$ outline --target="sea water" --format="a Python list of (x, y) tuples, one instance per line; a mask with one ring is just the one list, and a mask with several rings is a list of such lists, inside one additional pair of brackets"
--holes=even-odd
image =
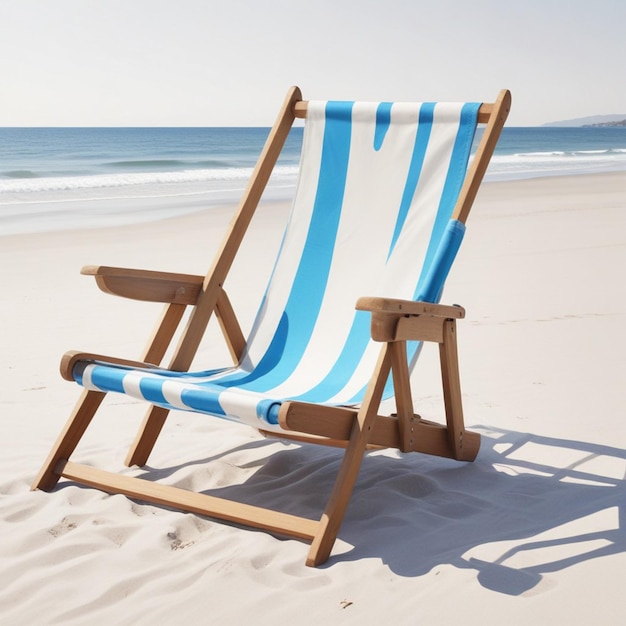
[[(269, 132), (269, 128), (0, 128), (0, 235), (74, 228), (113, 226), (179, 215), (237, 201), (242, 194)], [(626, 171), (626, 127), (559, 128), (545, 127), (529, 128), (504, 128), (486, 176), (486, 181), (585, 173)], [(292, 129), (264, 196), (273, 200), (288, 200), (294, 194), (302, 137), (302, 126)]]
[(485, 180), (505, 180), (536, 177), (626, 171), (626, 127), (516, 127), (504, 128)]

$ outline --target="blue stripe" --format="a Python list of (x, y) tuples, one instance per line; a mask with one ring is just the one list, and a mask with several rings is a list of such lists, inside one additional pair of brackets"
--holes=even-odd
[(382, 146), (391, 122), (391, 109), (393, 103), (387, 102), (383, 102), (379, 104), (376, 113), (376, 119), (374, 141), (374, 150), (379, 151)]
[(351, 132), (352, 102), (328, 102), (326, 106), (326, 119), (322, 149), (319, 179), (309, 230), (293, 285), (279, 326), (267, 351), (251, 375), (237, 375), (220, 380), (220, 384), (227, 387), (234, 386), (260, 392), (278, 385), (288, 378), (297, 366), (309, 342), (322, 305), (335, 246), (335, 240), (341, 214), (350, 152)]
[(241, 370), (229, 375), (220, 378), (218, 384), (224, 388), (230, 388), (234, 386), (241, 387), (245, 386), (249, 389), (254, 388), (261, 391), (271, 387), (267, 385), (253, 385), (252, 383), (264, 377), (274, 370), (281, 362), (284, 357), (285, 350), (287, 346), (289, 334), (289, 327), (288, 316), (283, 312), (280, 322), (267, 350), (253, 371), (249, 372), (245, 372)]
[(219, 402), (219, 395), (223, 390), (215, 384), (210, 387), (208, 383), (204, 383), (201, 388), (195, 389), (184, 389), (181, 394), (181, 400), (183, 404), (191, 409), (219, 416), (227, 416)]
[(268, 399), (262, 399), (257, 405), (256, 412), (257, 410), (257, 417), (264, 420), (270, 424), (276, 425), (279, 423), (278, 416), (282, 402)]
[(433, 117), (435, 103), (424, 103), (420, 108), (419, 121), (413, 153), (410, 164), (400, 206), (398, 212), (395, 228), (388, 253), (388, 258), (390, 257), (402, 230), (410, 209), (423, 165), (426, 150), (432, 129)]
[(465, 177), (472, 144), (476, 127), (479, 103), (465, 103), (461, 111), (460, 123), (452, 153), (449, 167), (433, 229), (415, 295), (433, 290), (426, 282), (442, 236), (453, 211)]
[(421, 290), (418, 290), (415, 296), (415, 300), (430, 302), (435, 302), (439, 301), (443, 287), (463, 239), (465, 231), (464, 224), (456, 220), (450, 220), (447, 224), (440, 240), (432, 261), (423, 275)]
[(163, 394), (162, 389), (165, 380), (161, 379), (156, 379), (149, 377), (145, 377), (140, 380), (139, 387), (141, 393), (146, 400), (154, 404), (169, 404)]
[(325, 402), (334, 396), (348, 383), (361, 359), (370, 339), (371, 313), (363, 311), (356, 311), (352, 324), (341, 353), (330, 371), (320, 383), (305, 393), (293, 399), (308, 402)]
[(123, 380), (124, 376), (128, 373), (128, 369), (117, 370), (112, 367), (100, 366), (95, 366), (91, 371), (91, 378), (92, 384), (101, 389), (120, 393), (124, 393)]

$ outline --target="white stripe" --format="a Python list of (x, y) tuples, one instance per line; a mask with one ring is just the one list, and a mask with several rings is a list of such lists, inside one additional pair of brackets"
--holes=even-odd
[(171, 406), (177, 409), (184, 410), (189, 410), (189, 407), (182, 401), (182, 393), (187, 390), (198, 389), (198, 384), (192, 384), (174, 379), (174, 380), (167, 379), (162, 386), (162, 392), (164, 397)]
[[(386, 269), (387, 278), (385, 287), (387, 291), (408, 294), (400, 297), (412, 297), (414, 288), (424, 263), (427, 248), (446, 180), (456, 136), (459, 129), (461, 105), (453, 105), (443, 106), (439, 104), (435, 107), (434, 122), (422, 170), (408, 218), (404, 225)], [(408, 272), (406, 268), (413, 268), (415, 272)]]
[(142, 379), (150, 377), (151, 376), (147, 373), (139, 371), (130, 372), (124, 376), (122, 383), (123, 385), (124, 393), (132, 397), (140, 399), (145, 399), (141, 391), (139, 386)]
[(258, 426), (260, 420), (257, 414), (257, 404), (265, 397), (257, 393), (254, 393), (239, 389), (232, 390), (228, 389), (220, 393), (219, 398), (219, 403), (223, 409), (227, 416), (238, 421)]
[(82, 386), (89, 390), (97, 391), (101, 390), (97, 386), (93, 384), (91, 375), (94, 368), (96, 364), (88, 364), (84, 369), (82, 376)]

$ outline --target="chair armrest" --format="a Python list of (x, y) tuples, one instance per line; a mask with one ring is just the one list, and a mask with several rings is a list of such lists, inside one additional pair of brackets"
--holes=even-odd
[(195, 304), (202, 287), (204, 278), (203, 276), (102, 266), (86, 266), (81, 269), (81, 274), (94, 276), (98, 287), (103, 291), (110, 294), (137, 300), (145, 301), (191, 305)]
[(465, 309), (458, 305), (443, 305), (434, 303), (378, 297), (362, 297), (357, 300), (356, 309), (369, 311), (373, 313), (379, 313), (400, 316), (424, 315), (454, 319), (460, 319), (465, 317)]
[(464, 317), (465, 311), (462, 307), (455, 305), (451, 306), (425, 302), (377, 297), (362, 297), (357, 301), (356, 310), (371, 311), (371, 336), (373, 340), (383, 342), (390, 342), (411, 340), (430, 341), (440, 343), (444, 342), (444, 327), (449, 320), (456, 320)]
[(129, 360), (92, 353), (87, 353), (79, 351), (68, 351), (63, 355), (60, 366), (60, 372), (62, 377), (66, 380), (71, 382), (75, 381), (73, 374), (74, 368), (77, 362), (82, 361), (90, 361), (118, 365), (135, 369), (160, 369), (158, 366), (140, 361)]

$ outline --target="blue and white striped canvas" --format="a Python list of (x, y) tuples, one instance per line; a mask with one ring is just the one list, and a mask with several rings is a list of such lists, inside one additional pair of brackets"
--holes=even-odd
[[(78, 362), (73, 373), (78, 383), (90, 389), (121, 392), (169, 408), (203, 412), (278, 431), (277, 416), (281, 401), (291, 399), (336, 405), (355, 405), (361, 401), (379, 352), (379, 346), (369, 339), (369, 313), (354, 310), (360, 296), (379, 296), (438, 302), (446, 277), (464, 233), (464, 225), (450, 218), (465, 176), (476, 126), (479, 104), (309, 102), (303, 141), (301, 169), (293, 208), (271, 278), (252, 329), (243, 359), (238, 366), (217, 372), (182, 373), (160, 370), (133, 369), (92, 362)], [(410, 346), (416, 355), (419, 345)]]

